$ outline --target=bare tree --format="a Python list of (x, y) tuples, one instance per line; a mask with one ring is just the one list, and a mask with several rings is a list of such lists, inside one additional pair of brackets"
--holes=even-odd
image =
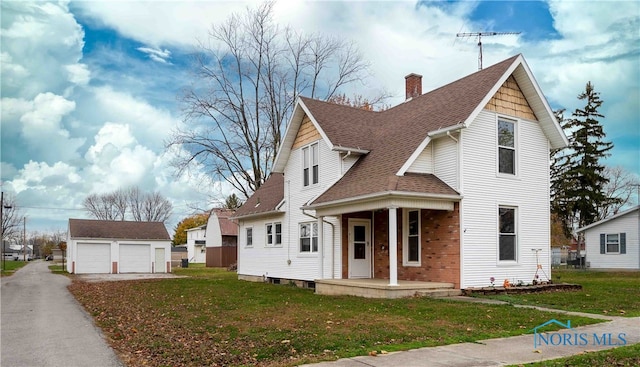
[(140, 190), (136, 185), (135, 187), (131, 187), (126, 191), (128, 196), (129, 208), (134, 221), (142, 221), (143, 205), (143, 195)]
[(21, 208), (20, 208), (14, 195), (10, 194), (3, 195), (3, 201), (2, 205), (4, 205), (2, 212), (2, 216), (1, 221), (3, 237), (5, 240), (13, 238), (20, 235), (20, 231), (23, 215)]
[(603, 176), (607, 178), (608, 182), (604, 186), (604, 192), (607, 197), (611, 199), (601, 204), (598, 209), (598, 220), (600, 220), (616, 214), (624, 207), (629, 205), (632, 197), (640, 184), (640, 180), (637, 175), (633, 174), (619, 166), (614, 167), (604, 166)]
[(172, 205), (170, 201), (157, 192), (146, 194), (142, 193), (138, 187), (132, 187), (125, 190), (121, 189), (113, 192), (100, 195), (94, 194), (87, 197), (83, 203), (86, 211), (95, 218), (102, 220), (118, 220), (122, 221), (131, 218), (135, 221), (145, 221), (164, 222), (170, 217), (172, 210)]
[(102, 220), (125, 220), (118, 218), (118, 208), (114, 204), (113, 198), (113, 194), (111, 193), (109, 194), (98, 195), (96, 194), (92, 194), (83, 200), (83, 205), (86, 211), (90, 213), (94, 218)]
[(320, 35), (303, 35), (288, 28), (280, 28), (273, 20), (273, 2), (266, 2), (254, 9), (249, 9), (242, 15), (234, 14), (223, 23), (212, 27), (208, 43), (199, 42), (199, 52), (194, 56), (195, 68), (193, 84), (183, 91), (184, 119), (187, 127), (174, 130), (165, 145), (167, 149), (178, 148), (182, 152), (172, 162), (177, 174), (188, 173), (193, 166), (203, 167), (213, 177), (226, 180), (246, 198), (263, 183), (269, 172), (281, 142), (283, 126), (292, 113), (295, 101), (302, 93), (314, 98), (329, 99), (344, 85), (362, 80), (368, 67), (353, 43)]
[(110, 194), (110, 199), (116, 212), (117, 218), (119, 220), (125, 220), (125, 218), (128, 206), (128, 199), (127, 190), (119, 189)]
[(155, 192), (145, 196), (143, 203), (143, 221), (156, 222), (163, 222), (167, 220), (170, 216), (172, 211), (172, 203), (157, 192)]

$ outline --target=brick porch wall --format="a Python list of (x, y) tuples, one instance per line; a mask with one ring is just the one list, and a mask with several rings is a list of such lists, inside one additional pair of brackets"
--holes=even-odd
[[(459, 216), (459, 204), (455, 203), (453, 211), (421, 210), (421, 267), (403, 267), (402, 262), (403, 257), (402, 248), (402, 210), (398, 209), (398, 280), (406, 280), (443, 282), (454, 283), (456, 288), (460, 288), (460, 249)], [(388, 210), (377, 212), (373, 221), (374, 229), (374, 278), (389, 279), (388, 223)], [(343, 278), (347, 278), (346, 264), (348, 264), (347, 252), (343, 250)], [(347, 234), (343, 232), (343, 248), (347, 249), (348, 241)], [(343, 215), (343, 228), (347, 228)]]

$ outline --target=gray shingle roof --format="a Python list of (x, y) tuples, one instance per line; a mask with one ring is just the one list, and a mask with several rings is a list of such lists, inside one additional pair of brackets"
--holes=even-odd
[[(459, 195), (456, 191), (433, 174), (407, 174), (400, 176), (395, 175), (431, 132), (460, 124), (467, 120), (518, 57), (517, 55), (501, 62), (384, 111), (370, 111), (303, 97), (299, 97), (334, 146), (367, 150), (368, 154), (361, 156), (356, 164), (339, 180), (311, 203), (312, 206), (352, 198), (387, 192), (399, 192), (441, 195)], [(284, 197), (284, 182), (282, 173), (274, 173), (256, 193), (236, 212), (235, 217), (266, 213), (274, 210)]]
[(78, 219), (69, 219), (69, 231), (71, 238), (91, 238), (114, 239), (149, 240), (170, 240), (170, 237), (163, 222), (114, 221)]

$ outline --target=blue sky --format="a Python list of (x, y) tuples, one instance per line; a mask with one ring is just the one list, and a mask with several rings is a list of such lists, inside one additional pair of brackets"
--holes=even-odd
[[(232, 192), (226, 184), (208, 181), (196, 172), (194, 177), (174, 177), (168, 162), (173, 152), (166, 152), (163, 144), (172, 129), (182, 125), (179, 92), (190, 83), (190, 57), (198, 40), (206, 40), (208, 27), (255, 3), (208, 1), (163, 1), (159, 2), (103, 1), (53, 2), (1, 1), (2, 70), (1, 190), (16, 196), (27, 217), (28, 230), (47, 231), (66, 228), (68, 217), (85, 217), (80, 203), (89, 194), (106, 192), (135, 184), (147, 191), (159, 191), (173, 202), (176, 211), (168, 230), (195, 207), (205, 208)], [(604, 130), (615, 146), (605, 163), (639, 174), (640, 110), (640, 6), (638, 2), (559, 1), (541, 2), (397, 1), (305, 2), (280, 1), (276, 6), (276, 21), (302, 32), (318, 32), (354, 41), (371, 67), (369, 78), (342, 91), (348, 94), (385, 90), (392, 93), (391, 105), (403, 101), (404, 76), (413, 72), (422, 74), (425, 92), (477, 71), (477, 38), (455, 38), (457, 32), (522, 32), (518, 35), (483, 37), (485, 67), (522, 52), (552, 107), (572, 110), (583, 105), (576, 98), (589, 80), (601, 94)]]

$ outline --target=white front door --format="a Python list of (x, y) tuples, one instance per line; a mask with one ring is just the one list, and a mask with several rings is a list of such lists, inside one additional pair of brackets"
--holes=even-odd
[(348, 266), (349, 270), (349, 278), (371, 278), (371, 247), (370, 220), (362, 219), (349, 219), (349, 262)]

